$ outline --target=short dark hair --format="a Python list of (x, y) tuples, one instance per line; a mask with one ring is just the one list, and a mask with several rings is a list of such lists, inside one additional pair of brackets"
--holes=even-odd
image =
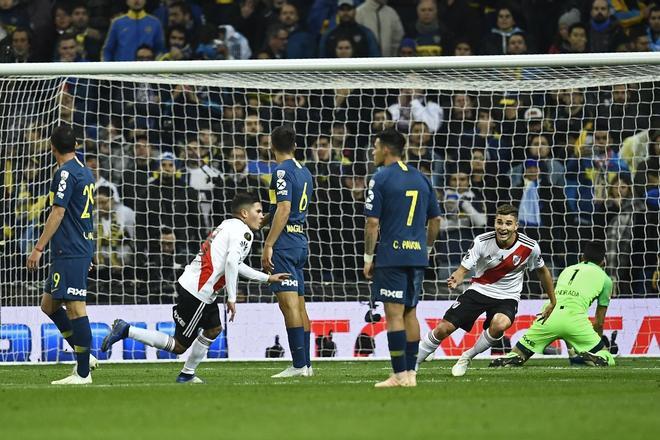
[(58, 37), (56, 42), (56, 46), (59, 46), (60, 43), (64, 41), (71, 40), (73, 40), (77, 42), (76, 36), (72, 33), (68, 32), (65, 32)]
[(294, 151), (296, 143), (296, 135), (295, 131), (291, 125), (286, 124), (275, 128), (271, 133), (271, 143), (274, 150), (281, 153), (291, 153)]
[(99, 195), (113, 199), (113, 195), (110, 187), (108, 186), (103, 185), (96, 188), (96, 193), (97, 197)]
[(577, 28), (582, 29), (585, 31), (585, 35), (587, 32), (587, 26), (584, 24), (580, 22), (570, 25), (568, 29), (568, 35), (575, 29)]
[(54, 147), (60, 154), (64, 154), (74, 152), (76, 148), (77, 140), (72, 128), (69, 126), (62, 125), (55, 128), (51, 134), (50, 141)]
[(403, 157), (405, 151), (406, 139), (404, 135), (394, 128), (387, 128), (379, 133), (376, 137), (380, 140), (381, 144), (390, 149), (395, 156)]
[(498, 206), (496, 211), (496, 215), (511, 215), (515, 217), (517, 220), (518, 216), (518, 210), (513, 205), (509, 204), (504, 204), (499, 206)]
[(255, 203), (260, 201), (256, 194), (249, 192), (238, 192), (232, 200), (231, 205), (231, 210), (233, 214), (237, 214), (247, 205), (251, 205)]
[(587, 241), (583, 246), (583, 259), (586, 261), (591, 262), (595, 264), (601, 264), (605, 257), (606, 252), (605, 245), (600, 241)]

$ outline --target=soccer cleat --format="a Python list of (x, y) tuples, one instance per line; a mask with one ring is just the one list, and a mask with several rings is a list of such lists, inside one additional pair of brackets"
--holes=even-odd
[(110, 332), (103, 340), (101, 346), (101, 352), (107, 352), (113, 344), (120, 340), (128, 337), (128, 331), (130, 327), (128, 323), (121, 319), (116, 319), (114, 322)]
[(201, 384), (205, 383), (204, 380), (203, 380), (194, 374), (188, 374), (181, 372), (180, 372), (176, 379), (176, 382), (179, 383)]
[[(89, 362), (89, 367), (90, 371), (94, 370), (98, 367), (99, 363), (97, 358), (90, 353)], [(74, 363), (72, 371), (72, 374), (77, 372), (77, 363)]]
[(523, 365), (524, 361), (522, 357), (516, 355), (514, 356), (509, 356), (497, 358), (490, 362), (489, 367), (519, 367)]
[(606, 359), (595, 354), (590, 352), (579, 353), (579, 357), (583, 358), (586, 365), (590, 366), (603, 367), (607, 367), (608, 363)]
[(53, 385), (83, 385), (92, 384), (92, 380), (91, 373), (86, 376), (88, 377), (81, 377), (76, 373), (73, 374), (63, 379), (50, 382)]
[(459, 377), (464, 376), (470, 364), (471, 360), (472, 359), (461, 357), (460, 357), (456, 363), (452, 368), (451, 372), (453, 377)]
[(374, 387), (379, 388), (404, 387), (412, 386), (410, 384), (408, 372), (401, 372), (399, 373), (395, 373), (391, 374), (389, 378), (383, 381), (374, 384)]
[(428, 333), (421, 338), (418, 348), (418, 353), (416, 362), (417, 366), (425, 361), (430, 361), (433, 357), (434, 353), (439, 346), (435, 344), (430, 340)]
[(271, 376), (271, 378), (284, 378), (293, 377), (306, 376), (308, 375), (306, 366), (298, 368), (291, 366), (281, 372), (277, 374)]
[(417, 385), (416, 378), (417, 372), (413, 370), (409, 370), (408, 372), (407, 370), (408, 378), (408, 384), (405, 386), (412, 387), (416, 387)]
[(314, 376), (314, 374), (313, 367), (311, 366), (307, 367), (303, 367), (306, 369), (305, 374), (302, 375), (305, 377), (310, 377)]

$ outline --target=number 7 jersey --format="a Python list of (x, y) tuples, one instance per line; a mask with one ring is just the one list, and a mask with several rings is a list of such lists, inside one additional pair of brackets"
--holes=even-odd
[(51, 205), (65, 208), (65, 213), (62, 222), (53, 236), (50, 243), (50, 259), (92, 257), (94, 252), (94, 223), (93, 219), (94, 207), (94, 190), (95, 180), (90, 169), (84, 166), (77, 157), (63, 164), (55, 173), (51, 185), (49, 194)]
[(379, 218), (380, 230), (380, 237), (376, 253), (375, 267), (428, 267), (428, 257), (426, 249), (426, 227), (428, 219), (438, 217), (440, 213), (435, 192), (429, 180), (417, 169), (399, 161), (379, 169), (369, 182), (365, 204), (365, 216)]
[(269, 192), (270, 205), (269, 210), (272, 220), (277, 208), (277, 203), (285, 201), (291, 202), (291, 209), (287, 223), (274, 246), (275, 249), (307, 248), (307, 238), (305, 228), (307, 211), (313, 191), (313, 180), (310, 171), (294, 159), (284, 161), (277, 166), (272, 174)]

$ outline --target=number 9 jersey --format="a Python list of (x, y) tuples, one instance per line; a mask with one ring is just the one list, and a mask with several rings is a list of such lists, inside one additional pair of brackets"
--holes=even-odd
[(94, 192), (95, 180), (91, 170), (83, 165), (77, 157), (76, 157), (63, 164), (54, 174), (49, 194), (51, 205), (65, 208), (65, 213), (61, 223), (51, 240), (50, 247), (50, 260), (64, 258), (92, 258), (94, 251), (94, 223), (93, 219), (94, 205)]
[(428, 267), (428, 257), (426, 247), (426, 227), (428, 219), (440, 216), (438, 201), (430, 181), (417, 169), (399, 161), (390, 165), (381, 167), (370, 180), (365, 203), (365, 216), (379, 218), (380, 230), (380, 237), (376, 253), (375, 267)]
[(272, 219), (277, 209), (277, 203), (285, 201), (291, 202), (291, 209), (288, 221), (273, 247), (274, 250), (280, 249), (307, 248), (307, 238), (305, 228), (307, 211), (313, 190), (313, 183), (312, 176), (309, 170), (294, 159), (288, 159), (279, 164), (272, 173), (269, 195), (270, 203), (269, 211)]

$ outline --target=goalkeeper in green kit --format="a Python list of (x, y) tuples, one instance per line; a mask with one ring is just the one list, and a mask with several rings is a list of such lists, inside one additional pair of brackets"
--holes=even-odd
[[(597, 242), (587, 242), (584, 248), (581, 262), (563, 269), (557, 281), (555, 291), (557, 302), (553, 312), (544, 322), (541, 317), (536, 320), (508, 355), (491, 361), (490, 367), (522, 366), (534, 353), (543, 353), (545, 347), (558, 339), (562, 339), (577, 352), (588, 366), (614, 366), (614, 357), (605, 347), (602, 337), (603, 325), (612, 290), (612, 281), (602, 268), (605, 263), (605, 246)], [(594, 300), (598, 300), (593, 326), (588, 317), (588, 309)]]

